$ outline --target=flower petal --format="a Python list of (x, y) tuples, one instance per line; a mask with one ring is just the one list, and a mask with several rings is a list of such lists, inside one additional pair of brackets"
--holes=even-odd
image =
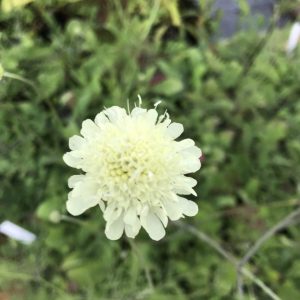
[(97, 126), (101, 128), (104, 125), (110, 121), (108, 119), (104, 112), (101, 112), (97, 114), (95, 118), (95, 122)]
[(156, 207), (152, 209), (154, 213), (158, 216), (162, 223), (163, 223), (164, 227), (167, 227), (168, 222), (168, 218), (166, 214), (165, 210), (159, 207)]
[(191, 147), (195, 145), (195, 142), (191, 139), (185, 139), (183, 140), (182, 140), (178, 142), (176, 142), (176, 149), (179, 151), (181, 151)]
[(130, 207), (124, 214), (124, 218), (123, 220), (125, 224), (125, 232), (128, 237), (133, 238), (137, 235), (141, 227), (141, 223), (137, 215), (137, 212), (135, 207)]
[(142, 214), (141, 217), (141, 223), (143, 227), (149, 235), (151, 239), (158, 241), (158, 240), (162, 239), (165, 235), (165, 230), (160, 220), (155, 214), (150, 211), (146, 214)]
[(88, 140), (93, 140), (95, 137), (96, 136), (100, 134), (101, 132), (100, 128), (91, 120), (89, 119), (86, 120), (82, 122), (82, 127), (80, 132), (82, 136), (83, 136)]
[(69, 213), (75, 216), (79, 215), (86, 211), (88, 209), (92, 207), (97, 205), (99, 203), (99, 199), (95, 196), (86, 197), (81, 199), (81, 198), (76, 197), (72, 197), (72, 191), (66, 204), (67, 209)]
[(146, 116), (145, 114), (145, 119), (149, 124), (154, 125), (156, 124), (158, 115), (157, 111), (154, 109), (150, 109), (149, 111), (148, 109)]
[(182, 151), (183, 154), (185, 155), (189, 155), (194, 156), (198, 158), (200, 158), (202, 154), (202, 153), (201, 149), (195, 146), (193, 146), (188, 148), (187, 148)]
[(176, 139), (178, 137), (183, 133), (184, 129), (182, 124), (178, 123), (171, 123), (168, 127), (167, 129), (167, 133), (172, 139)]
[(125, 234), (130, 238), (135, 238), (135, 236), (139, 233), (141, 226), (141, 224), (139, 220), (138, 221), (135, 225), (133, 225), (125, 224)]
[(63, 155), (63, 159), (66, 164), (71, 167), (79, 169), (81, 168), (81, 160), (83, 160), (79, 157), (74, 157), (72, 154), (73, 151), (69, 152), (67, 152), (67, 153)]
[(119, 207), (115, 204), (117, 203), (110, 203), (106, 208), (103, 216), (105, 220), (106, 220), (108, 224), (112, 224), (113, 222), (119, 218), (123, 210)]
[(192, 194), (195, 196), (197, 196), (196, 192), (193, 189), (193, 187), (197, 185), (197, 181), (195, 179), (181, 175), (176, 178), (174, 184), (174, 191), (178, 194), (183, 195), (187, 195)]
[(175, 221), (181, 218), (182, 216), (182, 209), (178, 202), (177, 202), (170, 200), (165, 200), (163, 203), (168, 216), (172, 221)]
[(76, 184), (82, 181), (83, 179), (84, 181), (85, 175), (74, 175), (70, 177), (69, 176), (68, 183), (69, 188), (74, 188)]
[(111, 123), (115, 123), (123, 119), (127, 116), (126, 110), (122, 108), (117, 106), (114, 106), (109, 108), (104, 111), (105, 114), (109, 119)]
[(105, 210), (105, 205), (103, 201), (99, 201), (99, 206), (102, 212), (106, 211)]
[(143, 109), (139, 107), (135, 107), (131, 112), (131, 116), (134, 118), (137, 118), (142, 116), (148, 111), (145, 109)]
[(85, 142), (84, 138), (81, 137), (77, 135), (72, 136), (69, 140), (69, 148), (72, 150), (78, 150), (82, 148), (82, 147), (85, 143)]
[(196, 172), (197, 171), (201, 168), (201, 163), (199, 158), (195, 157), (190, 157), (185, 159), (184, 158), (182, 166), (183, 170), (182, 169), (183, 174), (192, 173)]
[(183, 214), (190, 217), (195, 216), (198, 212), (198, 205), (193, 201), (188, 200), (184, 198), (178, 196), (179, 204), (181, 206)]
[(98, 192), (98, 185), (89, 178), (85, 176), (81, 175), (83, 179), (75, 184), (74, 183), (74, 178), (70, 179), (70, 184), (74, 184), (74, 189), (68, 194), (68, 200), (66, 204), (68, 212), (73, 215), (79, 215), (88, 209), (100, 203), (101, 197)]
[(106, 237), (111, 240), (117, 240), (122, 236), (124, 229), (124, 224), (122, 216), (118, 216), (120, 217), (113, 222), (114, 223), (108, 224), (108, 223), (106, 224), (105, 233)]
[(137, 215), (136, 210), (134, 207), (130, 207), (126, 212), (124, 215), (124, 222), (127, 224), (132, 225), (136, 224), (136, 223), (138, 219)]

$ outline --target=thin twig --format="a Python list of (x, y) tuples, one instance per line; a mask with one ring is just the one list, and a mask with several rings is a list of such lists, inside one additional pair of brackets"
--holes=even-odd
[(188, 224), (186, 224), (180, 221), (175, 222), (177, 223), (173, 223), (177, 226), (187, 231), (188, 231), (213, 248), (220, 254), (229, 261), (234, 264), (236, 264), (238, 260), (237, 260), (229, 253), (224, 249), (215, 241), (203, 232), (199, 230), (193, 226)]
[[(175, 225), (189, 232), (210, 246), (214, 249), (222, 256), (225, 258), (237, 268), (239, 265), (239, 260), (220, 246), (219, 244), (207, 235), (201, 231), (190, 225), (188, 225), (182, 222), (178, 221)], [(281, 300), (271, 289), (259, 279), (250, 271), (247, 268), (243, 267), (241, 269), (242, 274), (263, 290), (271, 299), (276, 300)]]
[(293, 224), (294, 224), (296, 218), (300, 216), (300, 208), (298, 208), (291, 213), (263, 234), (255, 243), (246, 253), (243, 257), (238, 264), (237, 273), (237, 279), (238, 293), (241, 299), (242, 297), (243, 299), (243, 285), (242, 270), (245, 265), (257, 252), (265, 242), (273, 236), (279, 231)]

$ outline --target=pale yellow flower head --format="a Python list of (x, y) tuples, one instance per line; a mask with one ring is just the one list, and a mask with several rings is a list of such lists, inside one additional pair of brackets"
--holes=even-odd
[(129, 238), (135, 238), (142, 226), (153, 240), (158, 240), (164, 237), (168, 220), (177, 220), (186, 216), (195, 216), (199, 210), (195, 202), (186, 199), (179, 195), (197, 195), (193, 189), (197, 182), (193, 179), (184, 175), (195, 172), (200, 169), (200, 161), (201, 151), (191, 139), (176, 141), (183, 131), (183, 126), (178, 123), (172, 123), (167, 113), (159, 117), (156, 109), (147, 110), (137, 106), (128, 114), (125, 109), (115, 106), (98, 113), (94, 121), (89, 119), (82, 122), (81, 136), (74, 136), (70, 138), (69, 145), (71, 151), (65, 154), (63, 159), (69, 166), (82, 170), (83, 174), (70, 177), (69, 186), (73, 190), (68, 194), (67, 209), (72, 215), (79, 215), (91, 207), (97, 206), (101, 208), (106, 222), (105, 234), (110, 239), (115, 240), (120, 238), (124, 232)]

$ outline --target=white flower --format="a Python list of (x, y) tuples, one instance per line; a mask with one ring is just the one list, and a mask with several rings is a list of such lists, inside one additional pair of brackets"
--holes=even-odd
[(87, 119), (82, 123), (81, 136), (76, 135), (70, 138), (69, 146), (72, 151), (65, 154), (63, 158), (66, 164), (74, 168), (80, 169), (86, 174), (70, 176), (68, 184), (73, 190), (68, 194), (67, 209), (72, 215), (79, 215), (91, 207), (99, 206), (103, 212), (106, 222), (105, 235), (112, 240), (120, 239), (125, 229), (125, 234), (131, 238), (135, 238), (142, 226), (153, 240), (159, 240), (164, 237), (168, 219), (177, 220), (186, 216), (195, 216), (199, 210), (195, 202), (186, 199), (178, 195), (196, 194), (193, 188), (198, 181), (184, 175), (198, 171), (201, 165), (200, 161), (201, 151), (190, 138), (179, 141), (174, 141), (183, 133), (183, 126), (178, 123), (172, 123), (167, 113), (159, 117), (156, 109), (147, 110), (136, 106), (128, 115), (125, 109), (115, 106), (98, 113), (94, 121)]

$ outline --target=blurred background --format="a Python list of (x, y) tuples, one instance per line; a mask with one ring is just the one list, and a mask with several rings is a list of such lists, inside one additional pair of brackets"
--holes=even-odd
[[(2, 0), (0, 7), (0, 180), (0, 223), (9, 220), (36, 234), (36, 241), (27, 246), (0, 233), (0, 300), (25, 299), (35, 300), (62, 299), (113, 299), (182, 300), (189, 299), (228, 300), (237, 299), (237, 275), (235, 263), (221, 255), (200, 237), (176, 225), (167, 227), (167, 236), (160, 242), (154, 242), (143, 232), (132, 242), (124, 238), (119, 241), (106, 240), (102, 213), (92, 210), (73, 220), (64, 209), (68, 191), (67, 178), (75, 172), (63, 164), (62, 156), (68, 149), (68, 137), (79, 132), (83, 119), (94, 117), (105, 106), (117, 105), (125, 107), (128, 98), (132, 107), (140, 93), (145, 107), (152, 108), (156, 100), (163, 100), (158, 109), (162, 114), (166, 108), (173, 120), (185, 124), (184, 137), (192, 137), (204, 152), (202, 169), (196, 174), (199, 212), (196, 217), (183, 220), (212, 239), (238, 261), (262, 235), (300, 205), (300, 57), (296, 39), (292, 50), (286, 51), (292, 25), (299, 20), (300, 4), (298, 0), (222, 1), (178, 0), (128, 1), (108, 0)], [(253, 278), (244, 278), (244, 295), (238, 299), (275, 299), (300, 300), (300, 231), (295, 224), (291, 224), (266, 241), (245, 267), (266, 287), (262, 288)], [(266, 286), (276, 295), (268, 295)]]

